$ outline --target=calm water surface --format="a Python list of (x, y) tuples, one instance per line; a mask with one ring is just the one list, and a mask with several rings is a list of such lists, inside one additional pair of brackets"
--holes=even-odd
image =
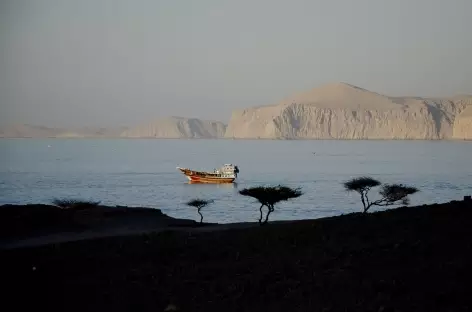
[[(412, 204), (418, 204), (448, 201), (472, 194), (472, 142), (406, 141), (330, 141), (202, 140), (48, 139), (0, 139), (0, 204), (48, 203), (54, 198), (76, 198), (98, 200), (104, 204), (155, 207), (172, 216), (197, 219), (195, 211), (184, 204), (188, 200), (197, 197), (216, 200), (213, 204), (205, 209), (205, 220), (216, 222), (231, 222), (253, 220), (258, 218), (258, 206), (255, 201), (238, 194), (238, 189), (263, 184), (283, 184), (302, 188), (305, 193), (302, 197), (279, 205), (273, 215), (273, 220), (311, 218), (340, 214), (360, 210), (360, 201), (357, 194), (344, 192), (342, 181), (361, 175), (369, 175), (388, 183), (399, 183), (412, 184), (422, 191), (412, 196)], [(237, 164), (241, 170), (237, 185), (204, 185), (188, 184), (185, 177), (176, 170), (176, 166), (211, 170), (225, 163)], [(372, 189), (372, 198), (377, 193)]]

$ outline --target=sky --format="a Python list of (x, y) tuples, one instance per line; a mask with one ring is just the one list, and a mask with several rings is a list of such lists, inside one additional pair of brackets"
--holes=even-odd
[(291, 95), (332, 82), (344, 82), (386, 95), (443, 96), (472, 93), (472, 63), (471, 0), (232, 0), (40, 0), (0, 0), (0, 124), (24, 123), (53, 126), (110, 126), (133, 125), (168, 116), (179, 116), (228, 121), (233, 109), (274, 104)]

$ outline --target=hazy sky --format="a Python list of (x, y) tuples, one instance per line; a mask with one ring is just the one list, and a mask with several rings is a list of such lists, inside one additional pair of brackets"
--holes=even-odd
[(472, 93), (472, 0), (235, 0), (231, 1), (217, 0), (0, 0), (0, 123), (29, 123), (60, 126), (76, 125), (130, 125), (172, 115), (228, 120), (233, 108), (275, 103), (291, 94), (332, 82), (344, 81), (376, 92), (393, 95), (446, 96), (457, 94)]

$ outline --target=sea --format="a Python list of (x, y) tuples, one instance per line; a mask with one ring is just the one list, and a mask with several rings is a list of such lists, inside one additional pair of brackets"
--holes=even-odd
[[(302, 197), (277, 204), (271, 220), (286, 220), (316, 218), (360, 211), (362, 205), (358, 194), (344, 191), (343, 184), (346, 180), (361, 176), (371, 176), (385, 183), (400, 183), (419, 187), (420, 192), (411, 196), (411, 206), (460, 200), (466, 195), (472, 195), (472, 142), (454, 141), (296, 140), (232, 140), (110, 139), (0, 139), (0, 204), (10, 204), (49, 203), (56, 198), (100, 201), (104, 205), (158, 208), (173, 217), (199, 220), (195, 209), (187, 206), (186, 202), (195, 198), (214, 200), (212, 204), (202, 210), (205, 221), (222, 223), (252, 221), (257, 221), (259, 206), (255, 200), (239, 195), (239, 190), (252, 186), (280, 184), (303, 189)], [(211, 170), (231, 162), (239, 167), (240, 173), (236, 184), (189, 184), (186, 178), (177, 170), (177, 166), (200, 170)], [(378, 190), (371, 189), (370, 198), (378, 198)]]

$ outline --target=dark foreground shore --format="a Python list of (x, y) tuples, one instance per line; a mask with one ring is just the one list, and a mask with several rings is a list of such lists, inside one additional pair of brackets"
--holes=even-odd
[[(161, 229), (155, 233), (91, 239), (26, 248), (17, 248), (0, 251), (4, 311), (15, 311), (45, 308), (49, 311), (154, 311), (264, 311), (472, 311), (472, 297), (469, 290), (472, 274), (472, 206), (470, 202), (452, 202), (445, 204), (400, 208), (366, 215), (354, 214), (322, 219), (275, 223), (260, 227), (239, 225), (231, 226), (208, 225), (201, 228), (192, 221), (152, 217), (149, 226)], [(119, 218), (107, 218), (103, 215), (72, 217), (66, 227), (54, 222), (56, 233), (82, 233), (97, 227), (103, 229), (120, 228), (125, 222), (126, 209), (122, 208), (122, 213), (105, 209), (101, 213), (118, 214)], [(0, 232), (4, 240), (25, 239), (32, 235), (49, 235), (40, 224), (36, 224), (30, 212), (23, 216), (30, 223), (18, 221), (21, 217), (5, 210), (2, 215), (2, 226), (7, 226), (6, 216), (9, 212), (10, 228), (17, 224), (27, 224), (15, 233)], [(138, 217), (128, 215), (132, 223), (139, 227)], [(144, 210), (140, 213), (152, 215)]]
[(36, 205), (8, 205), (0, 206), (0, 249), (34, 246), (103, 237), (124, 236), (135, 234), (166, 230), (173, 228), (190, 228), (198, 226), (194, 220), (176, 219), (163, 214), (159, 209), (117, 206), (113, 207), (94, 205), (86, 205), (82, 207), (64, 209), (51, 205)]

